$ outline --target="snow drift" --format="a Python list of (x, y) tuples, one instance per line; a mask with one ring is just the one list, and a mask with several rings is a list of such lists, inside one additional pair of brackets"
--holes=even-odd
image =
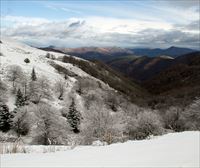
[(74, 149), (61, 152), (49, 153), (15, 154), (9, 154), (1, 155), (1, 167), (43, 167), (200, 167), (200, 162), (199, 158), (200, 156), (199, 152), (200, 138), (200, 132), (195, 131), (191, 131), (192, 132), (172, 133), (163, 136), (155, 137), (149, 140), (135, 141), (129, 141), (124, 143), (120, 143), (114, 144), (107, 146), (79, 146)]

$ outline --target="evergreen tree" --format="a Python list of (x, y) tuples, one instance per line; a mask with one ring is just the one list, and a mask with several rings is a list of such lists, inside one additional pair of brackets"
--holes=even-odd
[(10, 129), (11, 125), (11, 120), (12, 116), (9, 112), (9, 110), (8, 106), (4, 104), (0, 104), (0, 130), (4, 132), (8, 131)]
[(65, 73), (64, 78), (66, 81), (68, 78), (68, 77)]
[(25, 98), (22, 93), (20, 89), (18, 89), (16, 96), (16, 100), (15, 105), (18, 107), (24, 106), (25, 104), (25, 100), (26, 102)]
[(81, 116), (80, 112), (76, 110), (74, 98), (73, 100), (72, 98), (72, 102), (69, 108), (69, 112), (66, 117), (70, 125), (71, 126), (74, 133), (78, 133), (80, 132), (79, 128), (81, 117)]
[(33, 81), (36, 81), (37, 79), (34, 67), (32, 70), (31, 77), (32, 82)]

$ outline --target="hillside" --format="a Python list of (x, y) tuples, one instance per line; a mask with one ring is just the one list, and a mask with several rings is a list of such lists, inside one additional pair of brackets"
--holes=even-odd
[[(17, 141), (17, 137), (22, 136), (22, 141), (26, 144), (43, 144), (47, 145), (54, 144), (72, 144), (70, 143), (90, 144), (95, 140), (107, 141), (110, 143), (121, 141), (129, 137), (125, 130), (130, 117), (136, 115), (141, 107), (137, 106), (144, 103), (143, 98), (149, 94), (146, 91), (132, 81), (120, 75), (104, 64), (99, 62), (91, 62), (64, 54), (55, 52), (48, 52), (2, 37), (0, 63), (0, 116), (1, 120), (0, 125), (0, 130), (3, 131), (3, 134), (11, 131), (11, 136), (10, 140), (5, 140), (2, 134), (0, 141)], [(69, 119), (75, 110), (76, 121)]]
[(131, 78), (140, 81), (144, 81), (149, 79), (153, 77), (153, 76), (157, 74), (161, 71), (165, 69), (173, 62), (173, 58), (166, 56), (155, 57), (153, 58), (145, 56), (141, 56), (143, 57), (131, 57), (133, 58), (127, 57), (130, 59), (124, 59), (124, 58), (112, 60), (113, 61), (108, 62), (108, 65), (120, 72), (121, 72)]
[[(0, 129), (2, 132), (0, 138), (0, 142), (17, 142), (19, 136), (25, 144), (61, 145), (78, 144), (90, 145), (93, 141), (98, 140), (103, 141), (109, 144), (117, 142), (122, 142), (132, 139), (144, 139), (152, 135), (158, 135), (166, 133), (169, 129), (176, 131), (199, 129), (198, 118), (188, 117), (188, 112), (192, 103), (198, 106), (199, 102), (194, 102), (194, 97), (185, 96), (191, 100), (180, 114), (185, 119), (180, 121), (174, 120), (175, 124), (171, 125), (165, 117), (165, 112), (174, 113), (170, 106), (178, 104), (166, 103), (166, 100), (174, 101), (172, 98), (164, 99), (158, 96), (154, 93), (150, 94), (144, 89), (132, 80), (115, 71), (108, 66), (101, 62), (97, 61), (90, 62), (83, 59), (56, 52), (48, 52), (20, 43), (7, 39), (1, 39), (1, 43), (0, 90)], [(190, 62), (186, 56), (181, 59), (183, 63), (186, 59), (190, 70), (186, 69), (186, 77), (192, 73), (192, 78), (184, 81), (188, 87), (188, 81), (191, 81), (191, 90), (196, 96), (198, 92), (194, 86), (198, 85), (199, 74), (197, 70), (199, 67), (197, 57), (189, 57)], [(165, 56), (156, 58), (152, 63), (145, 64), (147, 69), (151, 67), (162, 59), (174, 60), (168, 57)], [(135, 57), (133, 56), (126, 59), (132, 59), (135, 65), (139, 64), (148, 58), (144, 57)], [(165, 107), (163, 112), (154, 104), (161, 103)], [(155, 84), (148, 86), (149, 91), (154, 91), (151, 87)], [(186, 100), (181, 98), (179, 101)], [(155, 90), (159, 90), (159, 86)], [(191, 121), (194, 122), (191, 126)], [(146, 121), (149, 124), (145, 125)], [(182, 123), (181, 126), (177, 123)]]
[(171, 96), (177, 98), (180, 102), (183, 101), (186, 103), (188, 101), (194, 100), (195, 98), (200, 96), (200, 52), (195, 52), (197, 53), (188, 54), (183, 56), (177, 57), (174, 61), (172, 65), (165, 70), (161, 71), (158, 75), (154, 77), (150, 80), (145, 82), (144, 86), (152, 93), (154, 94), (165, 95)]
[(175, 58), (182, 55), (191, 53), (197, 51), (192, 49), (186, 48), (184, 48), (172, 46), (173, 47), (170, 47), (166, 49), (154, 48), (156, 49), (143, 48), (129, 49), (136, 55), (138, 55), (151, 57), (155, 57), (163, 55), (167, 55), (172, 57)]

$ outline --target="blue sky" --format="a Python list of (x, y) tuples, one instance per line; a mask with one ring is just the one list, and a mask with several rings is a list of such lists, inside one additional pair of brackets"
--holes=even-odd
[[(109, 1), (103, 0), (94, 1), (90, 0), (58, 1), (49, 0), (44, 1), (34, 0), (36, 1), (1, 0), (1, 32), (4, 36), (8, 36), (23, 41), (37, 45), (46, 45), (54, 43), (61, 45), (65, 45), (66, 41), (72, 40), (69, 47), (87, 46), (92, 44), (96, 45), (107, 46), (148, 46), (148, 43), (153, 41), (153, 37), (147, 40), (150, 40), (144, 44), (143, 36), (147, 36), (148, 31), (155, 34), (157, 42), (156, 45), (160, 45), (160, 47), (166, 47), (173, 44), (181, 46), (189, 46), (194, 48), (198, 46), (195, 37), (199, 32), (198, 31), (199, 26), (197, 23), (199, 19), (199, 1), (197, 0), (184, 1), (156, 0), (126, 0), (128, 1), (118, 0)], [(180, 34), (180, 38), (176, 35), (176, 39), (175, 39), (168, 43), (169, 39), (165, 39), (165, 35), (173, 37), (176, 33)], [(128, 42), (129, 38), (138, 38), (138, 45), (137, 40)], [(47, 36), (41, 36), (49, 32), (48, 36), (53, 35), (48, 40)], [(53, 28), (57, 34), (53, 34), (49, 27)], [(59, 33), (59, 24), (62, 28)], [(107, 37), (102, 40), (102, 35)], [(120, 39), (116, 41), (116, 35)], [(72, 30), (71, 24), (75, 25)], [(57, 28), (52, 26), (58, 24)], [(41, 42), (41, 38), (44, 38), (43, 42)], [(58, 36), (62, 36), (59, 40)], [(43, 29), (38, 28), (43, 26)], [(67, 33), (66, 39), (64, 36)], [(190, 29), (189, 26), (194, 28)], [(181, 40), (184, 42), (181, 44)]]

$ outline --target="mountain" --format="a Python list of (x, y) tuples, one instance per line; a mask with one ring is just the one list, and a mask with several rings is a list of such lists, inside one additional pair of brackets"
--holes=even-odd
[(73, 48), (60, 48), (52, 47), (48, 47), (46, 48), (40, 48), (48, 51), (56, 50), (70, 55), (71, 55), (82, 58), (88, 60), (98, 60), (104, 62), (106, 62), (119, 57), (124, 56), (125, 56), (133, 54), (133, 53), (131, 50), (123, 48), (117, 47), (91, 47)]
[(200, 52), (194, 52), (196, 53), (187, 54), (176, 58), (167, 69), (163, 70), (157, 75), (148, 81), (146, 81), (146, 88), (153, 93), (159, 94), (165, 92), (171, 92), (172, 90), (180, 92), (183, 88), (187, 89), (187, 91), (192, 90), (197, 93), (200, 96), (200, 90), (197, 92), (196, 88), (200, 89), (200, 56)]
[[(49, 47), (47, 48), (48, 52), (35, 48), (7, 39), (2, 39), (1, 48), (1, 71), (5, 71), (9, 66), (13, 65), (17, 65), (21, 67), (23, 71), (27, 74), (27, 73), (31, 74), (31, 71), (34, 67), (40, 76), (44, 75), (44, 77), (50, 80), (52, 84), (59, 80), (63, 79), (64, 74), (69, 76), (69, 82), (72, 82), (72, 83), (68, 85), (78, 85), (71, 81), (78, 81), (77, 83), (81, 83), (79, 81), (80, 80), (85, 77), (97, 82), (99, 79), (102, 84), (102, 89), (104, 86), (116, 89), (121, 94), (123, 94), (132, 98), (137, 97), (142, 97), (146, 95), (146, 91), (138, 85), (132, 80), (127, 78), (120, 74), (101, 62), (97, 61), (90, 62), (79, 58), (70, 56), (62, 53), (53, 48)], [(105, 53), (109, 53), (110, 52), (114, 53), (117, 49), (113, 48), (106, 49), (102, 48), (103, 49), (96, 49), (97, 51), (101, 51)], [(25, 63), (24, 61), (26, 58), (30, 60), (30, 63)], [(125, 51), (122, 49), (117, 50), (120, 51)], [(85, 49), (87, 51), (91, 49)], [(4, 75), (0, 77), (4, 77)]]
[(51, 46), (47, 46), (49, 47), (37, 48), (45, 51), (55, 52), (59, 53), (63, 53), (63, 54), (65, 53), (60, 50), (55, 48), (57, 47)]
[[(91, 145), (95, 141), (101, 141), (107, 144), (118, 142), (122, 142), (133, 139), (144, 139), (152, 135), (160, 135), (166, 132), (170, 129), (176, 131), (195, 129), (199, 129), (199, 117), (188, 117), (187, 115), (192, 109), (195, 115), (197, 111), (183, 105), (186, 99), (190, 99), (190, 104), (199, 105), (199, 101), (193, 102), (194, 96), (198, 96), (199, 90), (199, 52), (191, 56), (184, 56), (178, 59), (182, 67), (176, 65), (174, 70), (166, 71), (167, 76), (170, 76), (169, 81), (160, 77), (147, 83), (143, 83), (143, 87), (131, 79), (114, 70), (110, 66), (98, 61), (88, 61), (80, 58), (57, 52), (49, 52), (32, 47), (9, 39), (3, 38), (0, 45), (1, 49), (0, 84), (0, 129), (1, 131), (0, 142), (15, 142), (19, 140), (26, 144), (37, 145), (71, 145), (78, 144)], [(123, 57), (123, 62), (128, 60), (138, 69), (144, 68), (148, 70), (159, 66), (163, 60), (171, 61), (175, 60), (168, 56), (157, 57), (150, 61), (148, 57), (139, 57), (132, 55), (133, 56)], [(175, 112), (168, 107), (178, 105), (169, 101), (177, 102), (178, 99), (180, 106), (174, 109), (187, 108), (187, 110), (180, 113), (184, 120), (179, 121), (179, 115), (177, 120), (177, 113), (175, 113), (175, 118), (174, 125), (171, 125), (158, 104), (164, 107), (164, 112), (172, 114), (172, 120)], [(170, 95), (165, 93), (165, 87), (169, 91)], [(161, 93), (157, 93), (156, 90), (161, 91)], [(187, 65), (182, 65), (186, 61)], [(176, 82), (176, 78), (181, 81)], [(175, 90), (177, 94), (172, 94)], [(157, 81), (160, 81), (157, 86)], [(194, 124), (190, 125), (191, 121)]]
[(154, 57), (146, 57), (148, 56), (134, 57), (134, 55), (131, 59), (131, 57), (119, 58), (108, 62), (108, 65), (112, 67), (120, 72), (121, 72), (127, 76), (139, 81), (143, 81), (147, 80), (151, 78), (155, 75), (159, 73), (161, 71), (165, 69), (172, 63), (174, 59), (172, 57), (166, 56), (162, 55), (164, 56)]
[(175, 105), (180, 106), (184, 106), (189, 104), (195, 99), (199, 97), (200, 97), (200, 52), (194, 52), (196, 53), (192, 53), (181, 56), (173, 60), (169, 67), (163, 70), (152, 78), (144, 82), (143, 81), (143, 86), (156, 97), (154, 101), (149, 104), (157, 104), (156, 106), (159, 104), (165, 104), (165, 108), (170, 105), (171, 106)]
[(190, 53), (195, 52), (195, 50), (187, 48), (183, 48), (177, 47), (172, 46), (172, 47), (165, 49), (161, 49), (157, 48), (153, 49), (143, 48), (129, 49), (136, 55), (147, 56), (151, 57), (155, 57), (163, 55), (167, 55), (173, 57), (173, 58), (186, 54)]

